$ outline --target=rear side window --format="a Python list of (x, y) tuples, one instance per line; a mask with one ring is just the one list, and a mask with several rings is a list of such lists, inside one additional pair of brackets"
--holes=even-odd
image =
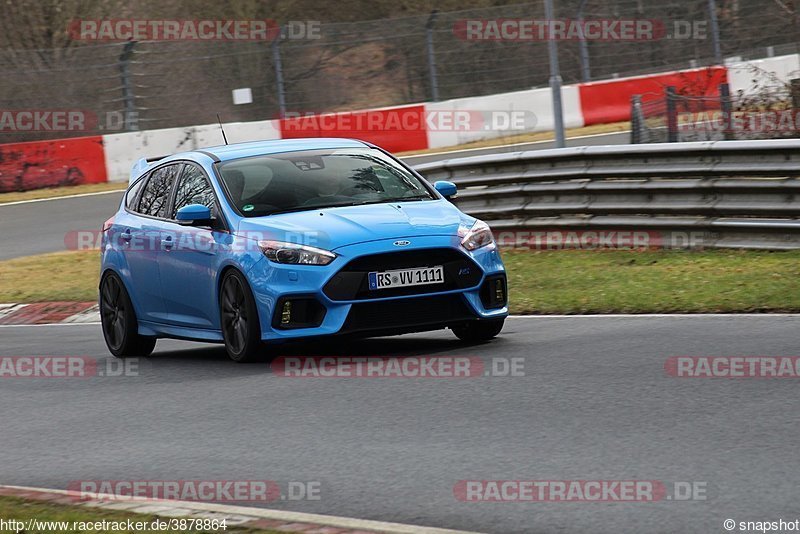
[(129, 188), (128, 192), (126, 194), (126, 207), (132, 211), (136, 211), (137, 207), (136, 203), (138, 199), (138, 195), (143, 185), (147, 179), (143, 178), (135, 182), (133, 186)]
[(211, 209), (212, 214), (216, 212), (215, 203), (215, 196), (211, 186), (203, 171), (194, 165), (186, 164), (183, 169), (176, 193), (176, 196), (172, 216), (173, 220), (177, 215), (178, 209), (191, 204), (201, 204)]
[(168, 165), (157, 169), (152, 172), (143, 191), (142, 191), (137, 211), (141, 214), (161, 218), (165, 217), (167, 206), (169, 202), (171, 191), (177, 175), (182, 165), (177, 164), (175, 165)]

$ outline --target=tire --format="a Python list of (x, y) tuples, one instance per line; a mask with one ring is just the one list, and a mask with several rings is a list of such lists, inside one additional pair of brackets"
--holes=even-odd
[(247, 282), (242, 274), (235, 270), (230, 270), (224, 275), (220, 288), (219, 304), (220, 308), (220, 324), (228, 356), (234, 361), (242, 363), (260, 361), (266, 359), (266, 352), (260, 336), (260, 324), (254, 298)]
[(457, 326), (452, 328), (453, 333), (462, 341), (473, 343), (488, 341), (497, 336), (501, 331), (504, 325), (505, 318), (501, 319), (493, 319), (472, 321), (463, 325)]
[(156, 337), (138, 335), (138, 323), (132, 303), (123, 283), (117, 274), (110, 273), (103, 277), (100, 286), (100, 311), (102, 328), (106, 344), (110, 352), (115, 356), (119, 358), (147, 356), (153, 352), (156, 344)]

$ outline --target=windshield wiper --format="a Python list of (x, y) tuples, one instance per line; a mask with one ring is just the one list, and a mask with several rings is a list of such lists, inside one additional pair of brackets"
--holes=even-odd
[(385, 203), (395, 203), (412, 201), (429, 200), (434, 200), (430, 197), (426, 196), (415, 196), (411, 197), (405, 197), (389, 199), (384, 199), (369, 201), (364, 201), (352, 204), (353, 205), (363, 205)]
[(294, 207), (271, 211), (265, 214), (268, 216), (276, 214), (281, 214), (295, 212), (309, 211), (317, 209), (324, 209), (332, 207), (337, 207), (348, 206), (351, 204), (335, 204), (333, 205), (304, 206), (296, 206)]

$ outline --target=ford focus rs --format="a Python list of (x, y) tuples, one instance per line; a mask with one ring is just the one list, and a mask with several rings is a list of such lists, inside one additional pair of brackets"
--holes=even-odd
[(103, 225), (100, 300), (102, 331), (110, 352), (119, 357), (148, 355), (159, 337), (223, 343), (234, 361), (249, 361), (269, 353), (267, 344), (329, 335), (389, 335), (449, 328), (461, 339), (472, 342), (489, 340), (500, 332), (508, 312), (506, 274), (489, 226), (461, 212), (448, 200), (457, 193), (453, 182), (436, 182), (432, 186), (412, 169), (378, 147), (360, 141), (343, 139), (301, 139), (234, 144), (177, 154), (155, 161), (141, 161), (133, 167), (130, 184), (115, 215)]

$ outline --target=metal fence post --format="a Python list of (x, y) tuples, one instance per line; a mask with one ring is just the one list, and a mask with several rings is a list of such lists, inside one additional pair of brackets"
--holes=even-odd
[(800, 120), (800, 78), (794, 78), (790, 80), (790, 85), (791, 99), (793, 111), (793, 116), (796, 121)]
[(135, 117), (136, 113), (135, 97), (131, 81), (130, 70), (130, 61), (137, 43), (136, 41), (129, 41), (123, 44), (123, 50), (119, 58), (119, 67), (121, 79), (124, 108), (124, 129), (127, 131), (133, 131), (138, 130), (138, 122)]
[(792, 101), (792, 105), (795, 110), (800, 110), (800, 78), (795, 78), (790, 80), (790, 88)]
[(581, 0), (581, 3), (578, 8), (577, 17), (579, 36), (579, 52), (582, 77), (583, 82), (591, 82), (590, 60), (588, 44), (585, 38), (583, 20), (584, 10), (588, 0)]
[(708, 5), (709, 17), (711, 28), (714, 59), (716, 64), (722, 64), (723, 62), (720, 41), (720, 33), (717, 15), (715, 0), (708, 0)]
[(285, 117), (286, 113), (286, 99), (280, 48), (280, 40), (283, 32), (283, 28), (280, 28), (280, 30), (270, 46), (271, 47), (273, 66), (275, 74), (275, 78), (279, 112), (281, 118)]
[(677, 114), (677, 102), (676, 89), (673, 85), (666, 88), (666, 100), (667, 120), (668, 142), (672, 143), (678, 141)]
[(553, 0), (545, 0), (545, 18), (548, 24), (548, 46), (550, 69), (550, 79), (549, 81), (552, 93), (552, 100), (554, 119), (554, 124), (556, 147), (561, 148), (565, 147), (565, 136), (563, 118), (563, 110), (561, 90), (562, 80), (558, 60), (558, 56), (557, 43), (552, 35), (553, 9)]
[(643, 142), (642, 135), (642, 131), (644, 126), (641, 102), (641, 95), (633, 95), (631, 98), (631, 144), (639, 144)]
[(430, 15), (426, 24), (426, 48), (429, 73), (431, 97), (433, 101), (439, 101), (439, 91), (435, 58), (433, 36), (433, 31), (438, 10), (433, 10)]
[(735, 133), (732, 127), (732, 101), (730, 93), (730, 88), (728, 83), (724, 83), (719, 86), (721, 110), (722, 111), (724, 128), (724, 140), (730, 140), (735, 139)]

